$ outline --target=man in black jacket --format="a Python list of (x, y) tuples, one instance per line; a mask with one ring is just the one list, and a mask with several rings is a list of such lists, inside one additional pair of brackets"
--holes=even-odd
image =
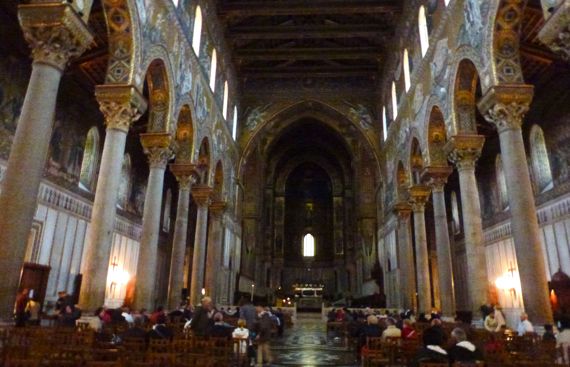
[(480, 350), (476, 348), (474, 344), (473, 344), (467, 340), (467, 336), (464, 330), (460, 328), (456, 328), (452, 331), (451, 336), (455, 343), (448, 351), (450, 363), (459, 362), (468, 362), (483, 361), (483, 356)]
[(190, 327), (194, 334), (198, 336), (205, 336), (209, 335), (212, 327), (214, 323), (213, 318), (215, 311), (213, 303), (211, 297), (204, 297), (201, 302), (201, 306), (197, 308), (195, 312), (191, 321)]

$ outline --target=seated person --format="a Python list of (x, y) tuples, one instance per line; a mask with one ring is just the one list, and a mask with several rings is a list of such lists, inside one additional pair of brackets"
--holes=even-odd
[(81, 316), (81, 310), (78, 308), (72, 305), (66, 305), (64, 309), (64, 311), (59, 317), (59, 324), (62, 326), (70, 327), (74, 327), (76, 326), (76, 322)]
[(142, 324), (143, 320), (140, 318), (135, 318), (134, 321), (133, 325), (121, 334), (121, 338), (123, 339), (134, 338), (139, 338), (143, 339), (146, 338), (147, 334), (146, 330), (142, 328)]
[(402, 337), (406, 339), (417, 339), (418, 337), (417, 331), (416, 331), (414, 326), (413, 326), (413, 321), (407, 318), (403, 320)]
[(228, 339), (232, 337), (233, 327), (224, 322), (223, 315), (220, 311), (214, 314), (214, 324), (210, 330), (210, 336), (215, 337), (224, 337)]
[(366, 347), (368, 338), (378, 338), (382, 336), (383, 330), (379, 325), (379, 320), (377, 316), (373, 315), (369, 315), (367, 318), (367, 323), (359, 329), (359, 334), (358, 345), (359, 349), (357, 350), (362, 350), (362, 353), (365, 354), (368, 352)]
[(384, 341), (389, 337), (395, 337), (400, 338), (402, 335), (402, 331), (396, 327), (396, 323), (394, 319), (388, 317), (385, 321), (387, 327), (382, 333), (381, 338), (382, 336), (382, 341)]
[(422, 336), (423, 346), (419, 351), (414, 361), (413, 366), (417, 367), (422, 363), (449, 363), (449, 357), (447, 351), (442, 348), (444, 341), (441, 332), (433, 327), (425, 329)]
[(156, 323), (148, 333), (148, 338), (155, 339), (166, 339), (170, 340), (174, 337), (174, 332), (166, 326), (167, 318), (165, 314), (161, 314), (156, 319)]
[(448, 351), (449, 358), (451, 363), (458, 362), (468, 362), (483, 361), (483, 356), (481, 351), (477, 349), (475, 345), (467, 340), (467, 336), (464, 330), (460, 328), (456, 328), (452, 330), (451, 336), (454, 344)]

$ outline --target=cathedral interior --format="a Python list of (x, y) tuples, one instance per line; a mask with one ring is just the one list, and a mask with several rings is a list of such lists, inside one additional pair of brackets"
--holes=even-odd
[(435, 308), (452, 318), (458, 310), (478, 313), (482, 304), (501, 304), (508, 322), (514, 323), (524, 309), (535, 324), (549, 323), (570, 308), (570, 0), (315, 0), (311, 1), (211, 0), (29, 0), (0, 1), (0, 182), (0, 319), (10, 319), (18, 290), (32, 287), (46, 312), (53, 308), (60, 290), (73, 294), (84, 311), (127, 304), (137, 308), (175, 307), (187, 296), (195, 305), (205, 293), (220, 305), (235, 305), (242, 296), (269, 305), (291, 296), (297, 284), (319, 285), (325, 301), (428, 312)]

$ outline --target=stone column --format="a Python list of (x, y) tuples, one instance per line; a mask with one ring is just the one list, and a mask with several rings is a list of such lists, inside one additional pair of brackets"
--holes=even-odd
[(212, 188), (204, 184), (196, 185), (192, 188), (192, 195), (194, 200), (197, 205), (197, 215), (195, 236), (193, 253), (192, 272), (190, 292), (190, 302), (194, 305), (198, 305), (202, 296), (201, 291), (204, 286), (204, 272), (207, 236), (208, 214), (208, 208), (211, 202), (211, 198)]
[(533, 87), (529, 85), (494, 86), (481, 100), (479, 107), (488, 121), (496, 126), (498, 130), (504, 170), (507, 185), (511, 218), (511, 224), (525, 310), (534, 324), (542, 325), (553, 321), (546, 275), (544, 254), (541, 243), (540, 230), (538, 224), (537, 214), (521, 129), (524, 114), (527, 112), (533, 96)]
[(25, 38), (30, 45), (33, 62), (31, 75), (11, 149), (0, 198), (0, 268), (3, 274), (0, 284), (0, 318), (11, 318), (26, 249), (26, 244), (36, 208), (38, 194), (53, 127), (56, 102), (61, 76), (69, 60), (83, 53), (91, 43), (93, 38), (86, 25), (68, 4), (31, 4), (19, 6), (18, 15)]
[(82, 267), (83, 278), (79, 302), (81, 308), (85, 311), (93, 311), (104, 304), (107, 284), (108, 265), (113, 237), (118, 189), (120, 182), (122, 164), (124, 155), (127, 132), (131, 123), (137, 120), (146, 109), (147, 105), (145, 99), (135, 87), (127, 85), (105, 85), (96, 87), (96, 95), (107, 126), (91, 219), (89, 230), (87, 234)]
[(548, 18), (540, 31), (538, 35), (539, 39), (553, 51), (561, 55), (566, 61), (570, 61), (570, 2), (567, 0), (561, 0), (560, 4)]
[(449, 155), (449, 159), (455, 163), (459, 174), (463, 227), (465, 235), (465, 246), (467, 262), (468, 293), (474, 318), (480, 316), (480, 307), (487, 303), (488, 283), (486, 257), (483, 234), (479, 195), (475, 173), (475, 164), (481, 153), (485, 138), (480, 135), (457, 135), (450, 138), (445, 149)]
[(455, 314), (455, 300), (453, 280), (452, 261), (447, 218), (444, 188), (447, 179), (453, 168), (446, 166), (440, 167), (429, 167), (422, 173), (432, 191), (432, 198), (434, 215), (437, 259), (437, 263), (439, 279), (439, 286), (441, 306), (442, 316), (454, 318)]
[(170, 169), (177, 179), (179, 186), (177, 209), (172, 248), (168, 296), (168, 308), (172, 310), (176, 308), (182, 300), (180, 295), (184, 285), (184, 266), (186, 251), (188, 216), (190, 197), (190, 191), (192, 186), (196, 181), (196, 174), (195, 165), (187, 163), (176, 163), (170, 165)]
[(168, 133), (145, 133), (140, 136), (142, 145), (149, 162), (149, 174), (143, 214), (143, 220), (135, 289), (135, 304), (137, 308), (145, 308), (149, 310), (154, 309), (158, 248), (158, 242), (162, 204), (164, 177), (167, 161), (173, 157), (172, 144), (172, 136)]
[(403, 289), (400, 293), (402, 297), (401, 304), (404, 309), (416, 309), (416, 292), (415, 269), (413, 255), (413, 250), (410, 223), (410, 217), (412, 210), (410, 205), (406, 202), (396, 203), (393, 210), (398, 217), (397, 239), (399, 259), (399, 264), (401, 280), (400, 284)]
[(427, 239), (425, 221), (425, 205), (428, 199), (430, 192), (429, 187), (422, 185), (415, 185), (410, 187), (409, 192), (410, 196), (410, 200), (414, 218), (415, 251), (416, 255), (417, 286), (418, 292), (418, 312), (431, 313), (432, 304), (429, 269), (429, 258), (427, 246)]
[(207, 244), (206, 273), (205, 271), (205, 286), (207, 294), (217, 303), (219, 300), (219, 292), (217, 288), (217, 279), (219, 278), (221, 267), (221, 263), (220, 259), (223, 246), (223, 233), (222, 218), (227, 204), (223, 201), (213, 201), (209, 207), (210, 218), (209, 225)]

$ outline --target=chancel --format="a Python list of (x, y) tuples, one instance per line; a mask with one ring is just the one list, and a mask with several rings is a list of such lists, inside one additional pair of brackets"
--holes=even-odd
[(570, 366), (570, 0), (83, 0), (0, 1), (0, 356), (0, 366), (276, 366), (439, 365)]

